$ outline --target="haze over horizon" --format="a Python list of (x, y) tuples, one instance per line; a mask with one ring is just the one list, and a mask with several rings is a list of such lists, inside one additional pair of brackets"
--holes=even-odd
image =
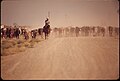
[(51, 27), (58, 27), (75, 26), (112, 26), (119, 27), (119, 15), (118, 11), (119, 7), (119, 3), (118, 0), (3, 0), (1, 3), (1, 24), (12, 25), (14, 24), (12, 23), (16, 23), (19, 25), (26, 25), (34, 27), (42, 27), (44, 26), (44, 22), (47, 16), (48, 16), (48, 12), (50, 12), (50, 23)]

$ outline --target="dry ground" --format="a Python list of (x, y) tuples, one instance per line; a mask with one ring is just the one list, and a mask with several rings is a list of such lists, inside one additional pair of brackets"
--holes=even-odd
[(6, 56), (1, 56), (1, 75), (2, 79), (88, 79), (118, 79), (119, 77), (119, 40), (114, 38), (106, 37), (63, 37), (61, 38), (52, 38), (41, 42), (37, 44), (34, 48), (30, 49), (28, 49), (24, 52), (20, 52), (19, 54), (15, 54)]

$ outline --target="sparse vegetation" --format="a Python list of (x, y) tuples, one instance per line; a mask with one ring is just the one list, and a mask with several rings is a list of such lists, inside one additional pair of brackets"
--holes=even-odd
[(39, 39), (32, 39), (28, 40), (20, 39), (9, 39), (5, 40), (2, 40), (1, 45), (1, 56), (12, 55), (13, 54), (17, 54), (19, 52), (23, 52), (28, 48), (34, 48), (35, 43), (41, 42), (41, 40)]

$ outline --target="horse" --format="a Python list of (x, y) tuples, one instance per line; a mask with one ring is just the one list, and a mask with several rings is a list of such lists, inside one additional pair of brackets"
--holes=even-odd
[(45, 34), (45, 38), (46, 40), (48, 36), (50, 33), (50, 29), (51, 31), (50, 26), (51, 25), (45, 25), (43, 28), (44, 36)]

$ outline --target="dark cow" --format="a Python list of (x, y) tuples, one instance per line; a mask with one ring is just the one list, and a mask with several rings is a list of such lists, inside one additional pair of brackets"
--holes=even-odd
[(38, 30), (38, 34), (41, 35), (43, 34), (43, 28), (39, 28)]
[(11, 29), (12, 28), (8, 27), (6, 29), (6, 34), (7, 38), (10, 38), (10, 33)]
[(19, 28), (15, 28), (15, 37), (19, 39), (20, 32)]
[(37, 29), (33, 30), (31, 30), (31, 34), (32, 38), (34, 38), (35, 39), (37, 35)]
[(3, 38), (4, 29), (3, 31), (3, 29), (5, 28), (1, 28), (1, 38)]
[(38, 30), (38, 34), (42, 37), (40, 38), (43, 38), (43, 28), (39, 28)]

